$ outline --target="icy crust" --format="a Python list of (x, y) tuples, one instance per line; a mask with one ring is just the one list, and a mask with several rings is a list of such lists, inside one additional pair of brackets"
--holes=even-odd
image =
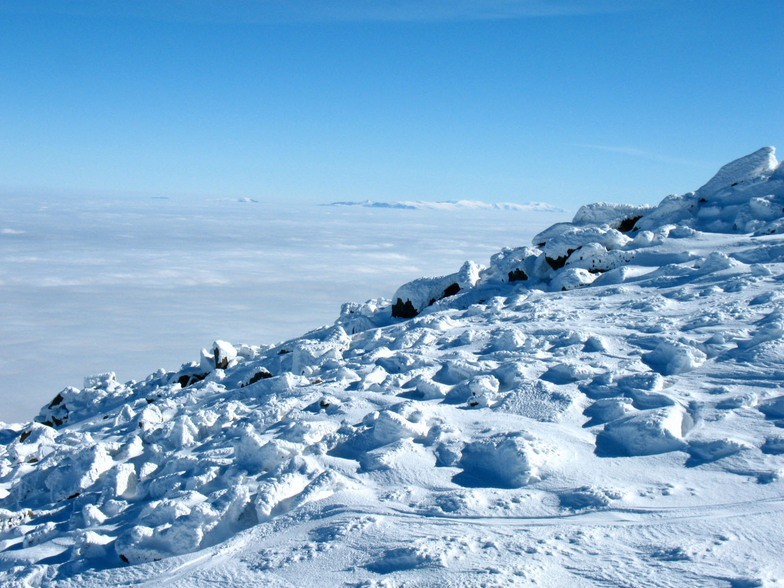
[[(65, 388), (32, 423), (0, 429), (0, 583), (107, 585), (135, 578), (155, 579), (161, 570), (199, 570), (199, 561), (224, 570), (221, 583), (302, 581), (303, 569), (313, 585), (391, 581), (491, 583), (489, 565), (513, 586), (522, 575), (535, 582), (618, 584), (650, 573), (652, 560), (670, 584), (727, 582), (743, 586), (784, 577), (779, 558), (769, 557), (784, 517), (780, 479), (784, 466), (784, 395), (781, 366), (784, 355), (784, 236), (747, 234), (726, 224), (759, 197), (776, 204), (784, 198), (783, 178), (767, 150), (725, 167), (710, 190), (666, 200), (656, 209), (599, 205), (582, 209), (574, 223), (557, 225), (537, 236), (536, 246), (501, 250), (484, 270), (469, 262), (453, 275), (407, 283), (394, 298), (409, 301), (415, 312), (408, 320), (393, 316), (394, 302), (382, 299), (344, 306), (336, 323), (275, 346), (237, 346), (218, 340), (175, 373), (160, 370), (141, 382), (120, 383), (112, 373), (86, 378), (82, 389)], [(538, 533), (591, 513), (584, 523), (602, 525), (602, 535), (581, 538), (568, 532), (534, 540)], [(236, 559), (212, 560), (230, 538), (236, 548), (249, 540), (239, 577)], [(744, 540), (718, 548), (713, 520), (721, 528), (733, 524)], [(697, 553), (671, 546), (685, 537), (715, 546)], [(689, 561), (688, 573), (662, 566), (662, 562)], [(726, 210), (706, 221), (701, 206), (722, 207)], [(202, 550), (202, 554), (167, 567), (165, 561)], [(292, 536), (306, 551), (283, 549)], [(553, 577), (536, 576), (536, 568), (555, 570)], [(459, 524), (451, 540), (442, 531)], [(650, 531), (662, 534), (653, 546)]]

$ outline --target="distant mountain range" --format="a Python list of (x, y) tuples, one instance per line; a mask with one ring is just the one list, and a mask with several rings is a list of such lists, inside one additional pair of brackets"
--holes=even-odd
[(409, 209), (448, 210), (479, 209), (495, 209), (500, 210), (525, 211), (565, 212), (565, 209), (541, 202), (532, 202), (521, 204), (504, 202), (500, 203), (490, 203), (479, 201), (466, 200), (450, 201), (411, 201), (381, 202), (366, 200), (364, 201), (342, 201), (330, 203), (326, 206), (357, 206), (373, 208)]

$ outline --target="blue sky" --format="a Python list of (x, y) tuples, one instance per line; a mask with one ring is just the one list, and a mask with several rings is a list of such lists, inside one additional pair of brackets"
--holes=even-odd
[(345, 1), (268, 0), (128, 2), (4, 0), (0, 4), (0, 193), (190, 195), (326, 202), (335, 200), (470, 199), (523, 202), (546, 201), (569, 208), (597, 200), (656, 203), (668, 193), (698, 188), (721, 164), (768, 144), (784, 146), (783, 8), (779, 1), (539, 1), (535, 0)]

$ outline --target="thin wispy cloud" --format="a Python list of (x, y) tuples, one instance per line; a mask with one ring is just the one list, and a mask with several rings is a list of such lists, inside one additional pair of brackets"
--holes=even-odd
[(695, 166), (702, 167), (706, 163), (693, 160), (675, 157), (651, 152), (634, 147), (614, 146), (591, 144), (573, 144), (574, 147), (619, 154), (665, 163), (669, 163), (681, 165)]
[(313, 2), (306, 0), (286, 4), (293, 15), (297, 11), (301, 17), (308, 17), (319, 20), (392, 21), (452, 21), (495, 20), (524, 18), (562, 16), (620, 11), (628, 9), (628, 4), (614, 0), (429, 0), (422, 1), (410, 0), (397, 1), (385, 0), (373, 2), (358, 0), (335, 2)]
[(137, 18), (150, 18), (158, 20), (261, 23), (292, 22), (408, 22), (479, 21), (566, 16), (627, 11), (648, 7), (653, 1), (641, 0), (632, 4), (618, 0), (349, 0), (236, 0), (232, 1), (210, 0), (127, 0), (123, 2), (106, 2), (102, 0), (77, 0), (70, 2), (59, 0), (41, 0), (33, 1), (9, 0), (0, 4), (0, 11), (31, 13), (54, 13), (84, 16), (99, 16)]

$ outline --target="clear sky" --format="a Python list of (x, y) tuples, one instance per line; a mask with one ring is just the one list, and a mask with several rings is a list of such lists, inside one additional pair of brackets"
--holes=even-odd
[(668, 193), (696, 189), (725, 162), (777, 141), (784, 153), (784, 5), (779, 1), (690, 0), (686, 1), (394, 0), (259, 0), (207, 1), (1, 0), (0, 5), (0, 192), (172, 195), (200, 195), (326, 202), (335, 200), (468, 199), (521, 202), (546, 201), (569, 208), (598, 200), (656, 203)]

